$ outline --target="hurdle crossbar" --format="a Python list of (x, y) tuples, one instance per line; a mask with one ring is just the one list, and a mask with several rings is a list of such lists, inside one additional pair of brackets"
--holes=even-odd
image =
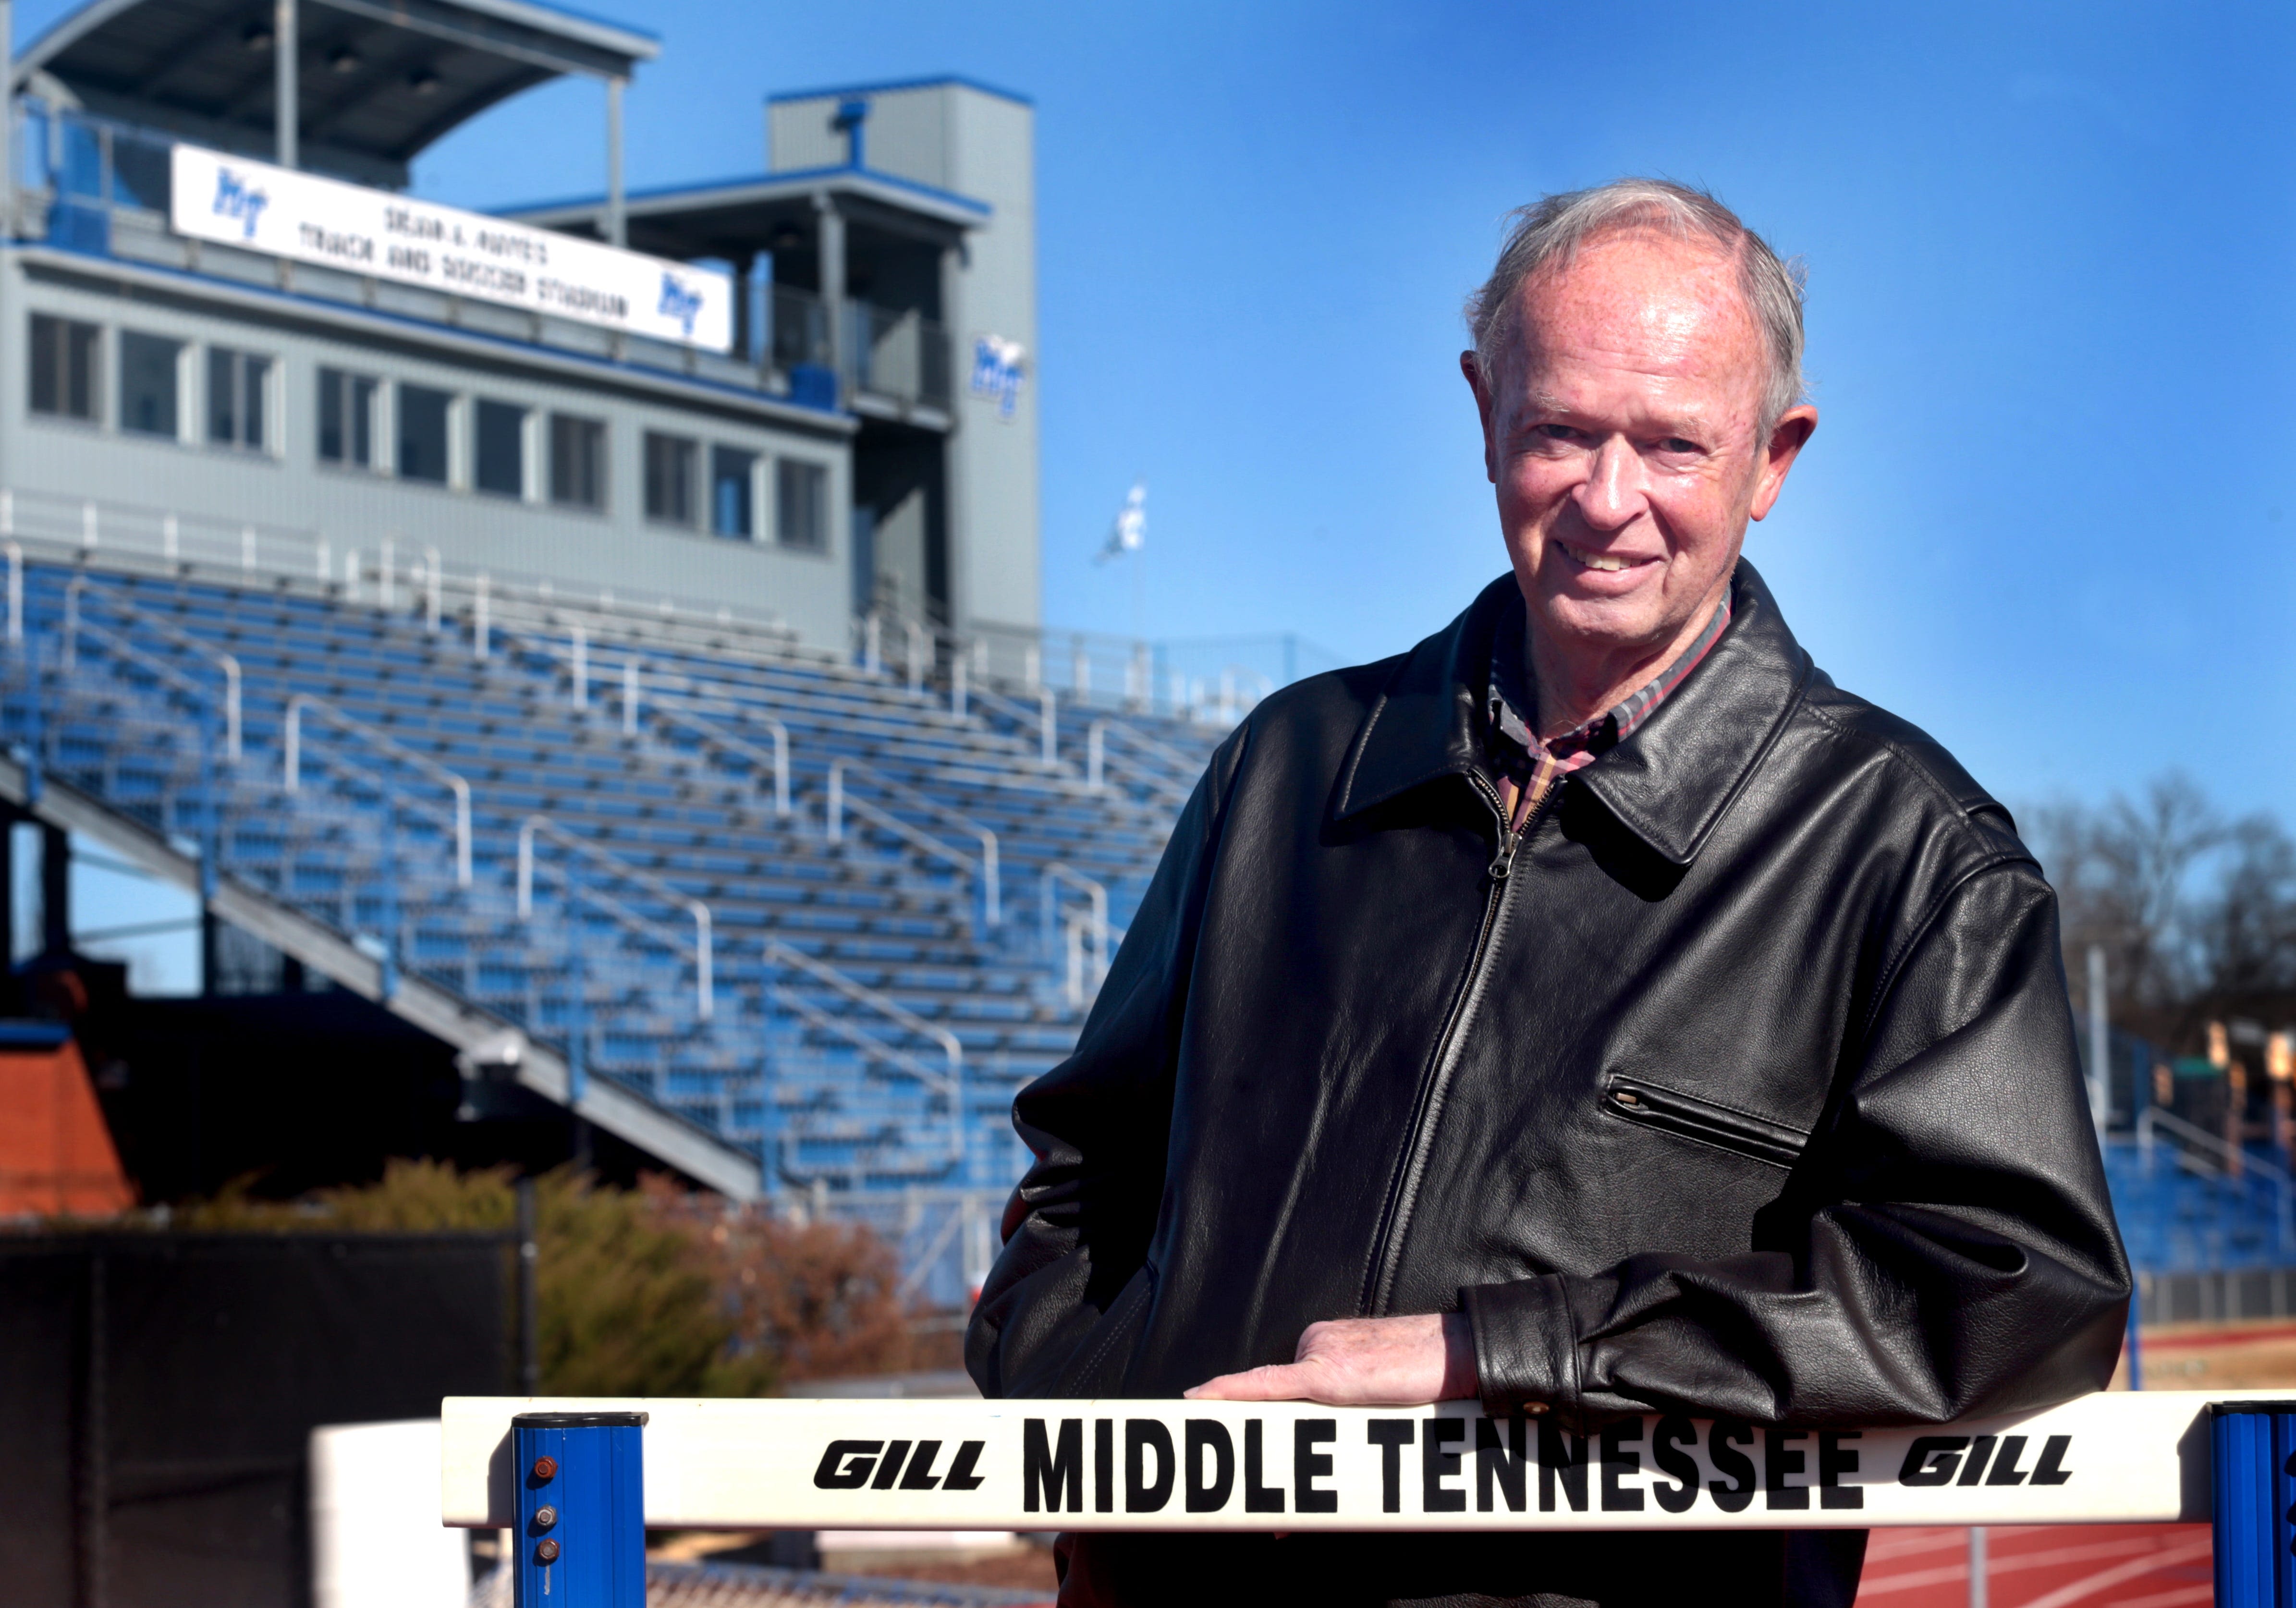
[(2210, 1403), (2270, 1399), (2272, 1392), (2154, 1392), (2095, 1394), (2046, 1410), (1938, 1426), (1784, 1429), (1652, 1414), (1577, 1437), (1540, 1418), (1491, 1420), (1466, 1401), (1412, 1409), (1163, 1400), (448, 1399), (444, 1405), (443, 1520), (449, 1525), (508, 1528), (519, 1523), (519, 1482), (510, 1453), (512, 1417), (533, 1412), (645, 1412), (644, 1514), (648, 1525), (700, 1529), (1449, 1530), (1838, 1527), (2201, 1522), (2211, 1517)]
[(1287, 1530), (1876, 1527), (2212, 1522), (2216, 1603), (2222, 1608), (2296, 1608), (2296, 1403), (2267, 1391), (2098, 1393), (2044, 1410), (1927, 1426), (1792, 1428), (1652, 1414), (1573, 1435), (1543, 1416), (1492, 1419), (1470, 1402), (1406, 1409), (1168, 1400), (716, 1400), (450, 1398), (443, 1404), (442, 1519), (448, 1525), (512, 1529), (515, 1608), (644, 1608), (644, 1529)]

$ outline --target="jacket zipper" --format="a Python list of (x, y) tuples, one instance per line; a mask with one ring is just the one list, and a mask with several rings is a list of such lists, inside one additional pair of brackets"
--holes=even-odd
[(1510, 827), (1505, 808), (1495, 788), (1477, 772), (1467, 775), (1489, 806), (1497, 825), (1497, 843), (1487, 871), (1489, 885), (1467, 976), (1417, 1091), (1405, 1147), (1376, 1230), (1363, 1305), (1367, 1316), (1383, 1316), (1389, 1300), (1404, 1219), (1415, 1195), (1432, 1129), (1431, 1113), (1447, 1079), (1454, 1047), (1464, 1031), (1480, 990), (1487, 961), (1511, 882), (1513, 859), (1557, 788), (1552, 783), (1517, 827)]

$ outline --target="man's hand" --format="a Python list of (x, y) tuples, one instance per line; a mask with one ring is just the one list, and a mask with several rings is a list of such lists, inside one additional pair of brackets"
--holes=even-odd
[(1293, 1362), (1217, 1377), (1184, 1393), (1190, 1399), (1307, 1400), (1330, 1405), (1409, 1406), (1476, 1396), (1478, 1389), (1471, 1327), (1463, 1313), (1318, 1322), (1302, 1333)]

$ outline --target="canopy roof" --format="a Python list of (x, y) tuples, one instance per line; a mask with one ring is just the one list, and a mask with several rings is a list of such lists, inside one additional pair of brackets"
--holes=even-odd
[[(630, 248), (681, 260), (714, 258), (737, 260), (750, 252), (813, 240), (820, 198), (832, 197), (854, 224), (889, 234), (950, 244), (988, 221), (991, 209), (978, 200), (866, 168), (840, 168), (775, 172), (758, 176), (645, 190), (630, 194), (625, 209)], [(605, 198), (593, 196), (504, 209), (503, 215), (531, 225), (598, 238), (605, 237)]]
[[(299, 0), (299, 142), (305, 164), (373, 182), (402, 184), (411, 158), (484, 109), (531, 86), (565, 74), (627, 78), (637, 62), (657, 56), (660, 43), (651, 35), (524, 0)], [(276, 111), (272, 0), (95, 0), (51, 29), (18, 59), (14, 74), (17, 90), (62, 91), (94, 112), (162, 128), (226, 149), (255, 152), (270, 145)]]

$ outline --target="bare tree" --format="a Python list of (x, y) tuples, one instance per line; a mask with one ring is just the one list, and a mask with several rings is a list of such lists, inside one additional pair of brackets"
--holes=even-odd
[(2104, 947), (2120, 1016), (2133, 1006), (2149, 1015), (2178, 1016), (2204, 981), (2206, 961), (2194, 939), (2191, 884), (2202, 861), (2226, 841), (2226, 830), (2202, 792), (2187, 775), (2174, 772), (2154, 778), (2136, 800), (2119, 794), (2101, 807), (2063, 801), (2030, 811), (2029, 837), (2059, 894), (2067, 973), (2079, 992), (2086, 993), (2086, 951), (2092, 943)]
[(2216, 889), (2192, 914), (2194, 947), (2202, 969), (2200, 1003), (2223, 1013), (2284, 1019), (2296, 989), (2296, 844), (2276, 819), (2261, 814), (2244, 818), (2231, 829)]

